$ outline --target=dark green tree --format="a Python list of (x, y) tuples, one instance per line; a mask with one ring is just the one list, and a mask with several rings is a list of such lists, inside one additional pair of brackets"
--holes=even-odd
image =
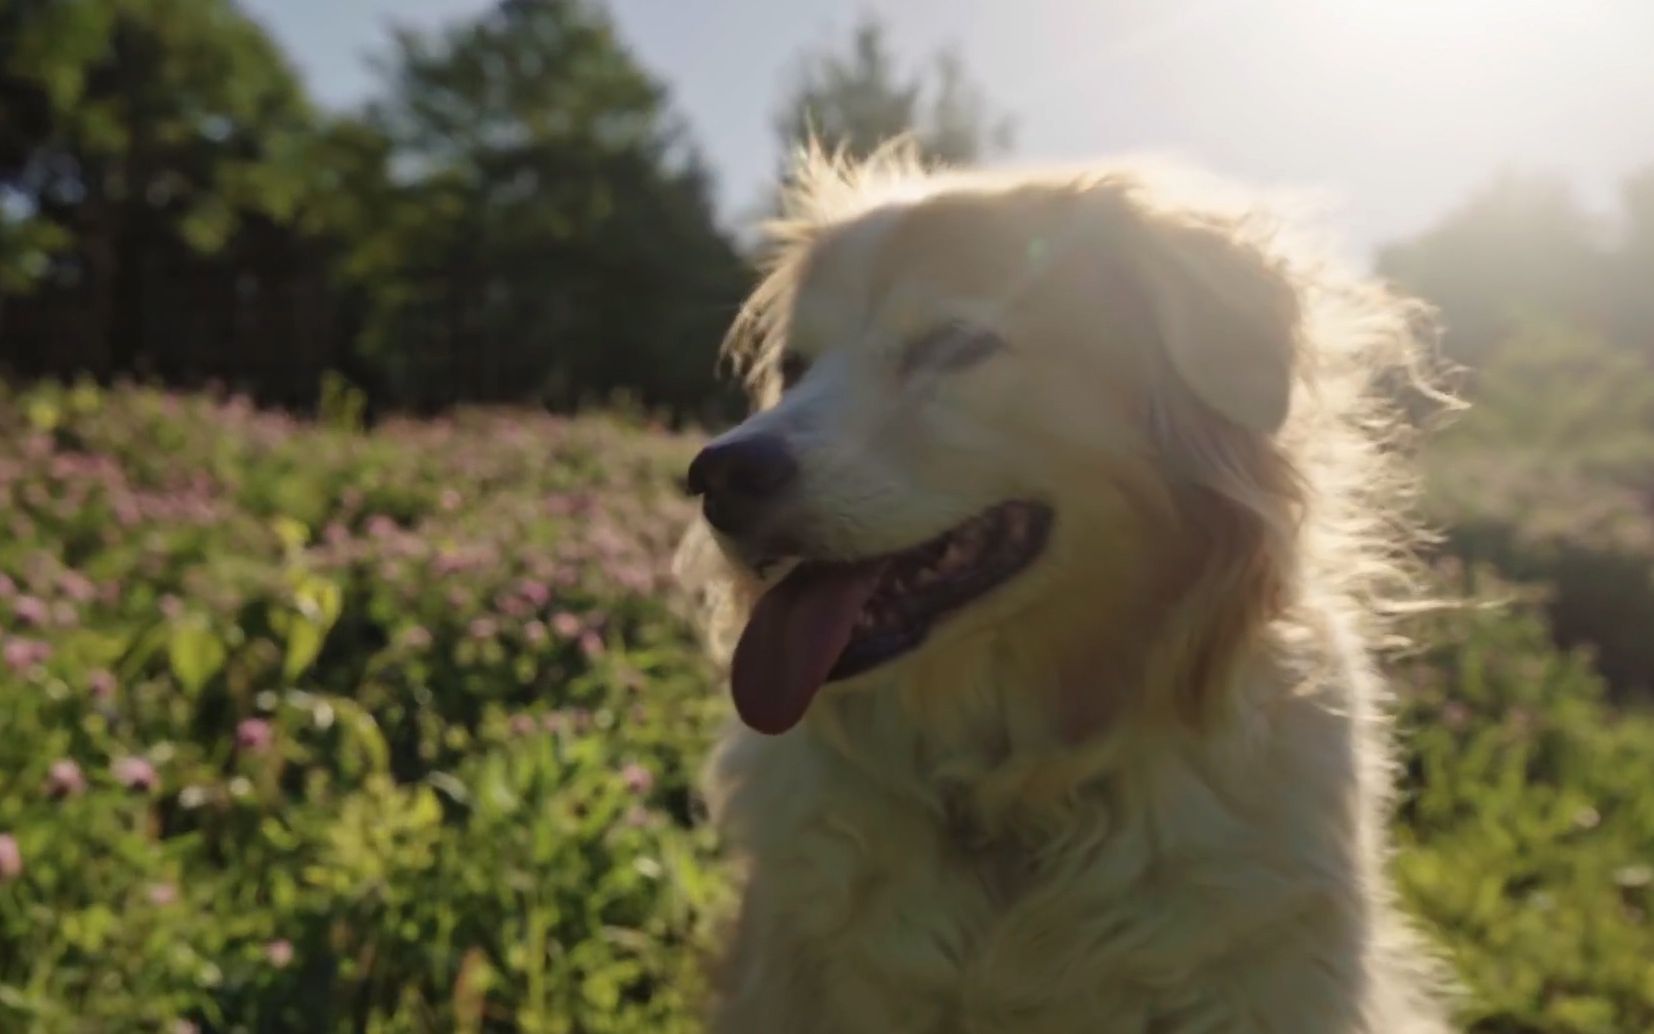
[(391, 186), (377, 228), (359, 240), (355, 264), (374, 284), (365, 345), (399, 393), (425, 403), (445, 403), (458, 391), (486, 398), (535, 397), (561, 407), (626, 391), (647, 404), (690, 409), (715, 394), (716, 342), (740, 295), (745, 271), (714, 223), (707, 173), (667, 104), (664, 90), (629, 55), (602, 9), (583, 0), (505, 0), (481, 17), (432, 35), (400, 29), (382, 66), (389, 94), (367, 116), (390, 143)]
[[(159, 319), (156, 284), (159, 277), (200, 274), (204, 262), (235, 264), (237, 250), (270, 252), (273, 231), (292, 217), (306, 191), (305, 142), (313, 117), (294, 76), (268, 37), (229, 0), (19, 0), (0, 6), (0, 222), (0, 296), (51, 287), (71, 293), (78, 305), (77, 324), (93, 342), (87, 364), (109, 372), (148, 367), (158, 340), (176, 332), (176, 321)], [(37, 340), (37, 350), (57, 343)]]

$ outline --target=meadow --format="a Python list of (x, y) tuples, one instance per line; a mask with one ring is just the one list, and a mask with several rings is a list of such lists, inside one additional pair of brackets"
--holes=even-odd
[[(365, 428), (348, 392), (335, 392), (314, 419), (257, 409), (241, 398), (49, 384), (0, 396), (0, 1006), (0, 1029), (43, 1032), (378, 1031), (665, 1032), (694, 1029), (706, 955), (729, 899), (712, 835), (697, 822), (693, 772), (727, 704), (670, 590), (669, 553), (690, 509), (674, 482), (695, 442), (635, 418), (479, 410)], [(1445, 559), (1441, 575), (1457, 592), (1507, 603), (1452, 610), (1418, 626), (1419, 647), (1394, 662), (1406, 735), (1396, 870), (1412, 911), (1467, 979), (1462, 1018), (1473, 1032), (1607, 1034), (1654, 1029), (1654, 720), (1614, 707), (1587, 654), (1560, 652), (1524, 592)]]
[[(676, 485), (697, 440), (637, 414), (714, 427), (741, 411), (714, 353), (761, 257), (734, 225), (774, 209), (777, 182), (728, 211), (729, 154), (703, 147), (679, 84), (645, 62), (603, 0), (323, 5), (232, 0), (0, 3), (0, 862), (0, 1034), (536, 1032), (540, 1034), (670, 1034), (697, 1029), (705, 964), (730, 903), (730, 875), (700, 814), (693, 775), (729, 705), (670, 585), (669, 555), (692, 510)], [(1410, 911), (1463, 978), (1462, 1027), (1478, 1034), (1640, 1034), (1654, 1024), (1654, 504), (1654, 167), (1627, 168), (1611, 213), (1544, 168), (1497, 173), (1431, 224), (1376, 248), (1372, 271), (1439, 309), (1444, 357), (1466, 368), (1470, 414), (1423, 447), (1436, 595), (1465, 604), (1418, 617), (1411, 650), (1389, 657), (1400, 724), (1396, 876)], [(1351, 195), (1383, 209), (1437, 174), (1456, 184), (1478, 164), (1455, 145), (1505, 130), (1499, 154), (1583, 157), (1514, 89), (1521, 117), (1475, 108), (1491, 68), (1514, 82), (1601, 86), (1622, 111), (1621, 30), (1578, 76), (1517, 58), (1568, 54), (1573, 31), (1494, 59), (1544, 20), (1426, 17), (1465, 0), (1395, 21), (1425, 35), (1381, 67), (1450, 73), (1451, 90), (1398, 90), (1352, 66), (1285, 90), (1389, 154), (1421, 131), (1430, 157)], [(778, 156), (812, 135), (854, 157), (907, 133), (928, 161), (967, 165), (1015, 154), (1016, 119), (952, 46), (920, 58), (872, 5), (845, 37), (811, 39), (780, 82), (739, 81), (770, 99)], [(363, 96), (343, 104), (311, 91), (312, 49), (272, 30), (296, 13), (371, 69)], [(1116, 153), (1119, 103), (1177, 149), (1202, 154), (1197, 125), (1109, 88), (1085, 112), (1097, 154)], [(1332, 19), (1263, 4), (1309, 55), (1314, 22), (1349, 29), (1395, 3)], [(1268, 163), (1284, 176), (1339, 187), (1331, 142), (1308, 166), (1282, 152)], [(1224, 89), (1249, 130), (1291, 125), (1292, 111), (1248, 106)], [(1380, 85), (1393, 107), (1339, 99), (1337, 78)], [(1076, 31), (1088, 70), (1124, 67)], [(1155, 44), (1204, 48), (1214, 36), (1194, 25)], [(388, 16), (365, 42), (348, 28), (369, 7)], [(399, 21), (403, 9), (453, 6), (452, 19)], [(716, 72), (753, 77), (767, 65), (748, 59)]]

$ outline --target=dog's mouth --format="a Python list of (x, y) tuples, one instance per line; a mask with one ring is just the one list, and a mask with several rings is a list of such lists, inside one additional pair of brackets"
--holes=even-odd
[(997, 505), (929, 541), (896, 553), (854, 562), (803, 561), (763, 595), (756, 604), (735, 651), (731, 680), (737, 711), (748, 726), (770, 735), (784, 732), (800, 721), (817, 691), (827, 682), (852, 677), (899, 657), (922, 644), (938, 620), (969, 605), (1020, 573), (1044, 550), (1052, 522), (1052, 510), (1038, 503), (1014, 501)]

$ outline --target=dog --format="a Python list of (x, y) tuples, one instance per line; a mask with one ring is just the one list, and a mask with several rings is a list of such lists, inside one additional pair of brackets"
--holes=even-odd
[(806, 153), (779, 218), (768, 226), (769, 265), (725, 342), (756, 400), (755, 414), (701, 450), (686, 477), (704, 511), (677, 558), (716, 653), (727, 661), (737, 719), (708, 765), (707, 807), (745, 877), (709, 1027), (716, 1034), (1019, 1034), (1253, 1032), (1283, 1034), (1431, 1034), (1447, 1030), (1449, 981), (1395, 904), (1385, 875), (1391, 763), (1385, 689), (1372, 659), (1415, 591), (1402, 387), (1429, 386), (1427, 310), (1306, 251), (1250, 198), (1149, 163), (1035, 172), (929, 170), (899, 146), (860, 163)]

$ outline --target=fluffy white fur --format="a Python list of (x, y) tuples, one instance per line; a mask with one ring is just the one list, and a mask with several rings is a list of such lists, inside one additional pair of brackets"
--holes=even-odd
[[(1384, 687), (1370, 660), (1389, 612), (1406, 599), (1407, 480), (1396, 471), (1394, 392), (1415, 368), (1417, 309), (1378, 287), (1296, 254), (1272, 221), (1140, 167), (1028, 173), (935, 172), (891, 151), (862, 166), (806, 157), (786, 217), (772, 226), (773, 264), (729, 338), (761, 407), (740, 429), (781, 433), (801, 462), (801, 482), (778, 517), (810, 556), (857, 558), (916, 544), (1004, 498), (1041, 498), (1057, 515), (1050, 547), (1029, 571), (938, 627), (921, 650), (821, 692), (802, 725), (776, 738), (733, 727), (709, 767), (711, 811), (747, 877), (711, 1030), (721, 1034), (1228, 1032), (1419, 1034), (1445, 1030), (1434, 964), (1393, 907), (1384, 872), (1390, 773)], [(760, 586), (735, 543), (701, 529), (686, 541), (680, 567), (706, 605), (713, 648), (727, 653)], [(993, 327), (1009, 346), (986, 363), (914, 386), (894, 372), (903, 342), (950, 318)], [(811, 374), (783, 395), (775, 372), (784, 348), (814, 356)]]

